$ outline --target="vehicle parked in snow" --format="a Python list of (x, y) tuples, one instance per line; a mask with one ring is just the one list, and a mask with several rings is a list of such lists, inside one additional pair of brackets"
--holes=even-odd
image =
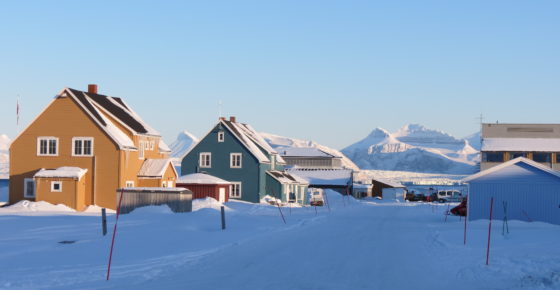
[(458, 202), (462, 201), (463, 197), (462, 193), (460, 191), (456, 190), (441, 190), (437, 192), (437, 201), (442, 203), (447, 202)]
[(311, 192), (310, 205), (313, 206), (322, 206), (324, 205), (324, 201), (323, 192), (319, 190), (314, 190), (312, 191)]

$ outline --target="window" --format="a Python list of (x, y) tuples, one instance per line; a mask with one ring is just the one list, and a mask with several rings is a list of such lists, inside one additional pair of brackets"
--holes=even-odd
[(482, 155), (482, 160), (485, 162), (502, 162), (504, 161), (503, 154), (502, 152), (483, 152)]
[(533, 153), (533, 159), (535, 162), (546, 163), (550, 163), (551, 161), (551, 153), (538, 152), (534, 152), (536, 153)]
[(230, 168), (242, 168), (242, 153), (231, 153), (230, 156)]
[(559, 163), (560, 163), (560, 153), (556, 153), (556, 162)]
[(167, 186), (171, 188), (172, 187), (174, 187), (173, 182), (174, 181), (167, 181)]
[(242, 192), (242, 183), (240, 182), (233, 182), (231, 186), (230, 197), (233, 198), (241, 198)]
[(509, 153), (510, 159), (510, 160), (513, 159), (520, 157), (524, 157), (527, 158), (527, 153), (525, 152), (511, 152)]
[(61, 192), (62, 190), (62, 182), (58, 181), (52, 181), (51, 184), (51, 192)]
[(162, 181), (162, 186), (163, 188), (167, 188), (168, 186), (167, 181)]
[(199, 154), (199, 166), (202, 168), (211, 168), (211, 153), (205, 152)]
[(89, 137), (76, 137), (72, 139), (72, 145), (73, 147), (72, 152), (72, 156), (93, 156), (93, 138)]
[(139, 159), (144, 159), (145, 154), (144, 153), (145, 148), (146, 144), (145, 141), (140, 141), (139, 144)]
[(127, 188), (133, 188), (134, 186), (134, 181), (126, 181), (125, 186)]
[(35, 198), (35, 183), (33, 178), (25, 178), (24, 181), (24, 198)]
[(58, 138), (52, 137), (39, 137), (38, 139), (37, 148), (37, 152), (38, 156), (58, 156)]
[(225, 139), (225, 135), (223, 131), (219, 131), (217, 137), (218, 135), (218, 142), (224, 142)]

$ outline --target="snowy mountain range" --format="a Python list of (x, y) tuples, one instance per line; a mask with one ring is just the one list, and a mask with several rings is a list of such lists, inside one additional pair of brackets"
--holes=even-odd
[[(421, 125), (415, 124), (409, 124), (393, 133), (381, 128), (376, 128), (364, 139), (343, 149), (342, 153), (347, 156), (362, 169), (393, 170), (432, 173), (463, 174), (469, 174), (475, 172), (479, 160), (480, 138), (479, 132), (463, 139), (458, 139), (442, 131), (429, 129)], [(476, 149), (472, 146), (471, 142), (475, 142)]]
[(1, 136), (0, 134), (0, 179), (3, 179), (8, 178), (9, 172), (9, 148), (11, 141), (11, 139), (6, 135), (2, 134)]
[(313, 141), (310, 141), (292, 138), (261, 132), (262, 137), (277, 151), (279, 151), (284, 148), (294, 147), (299, 148), (317, 148), (325, 152), (335, 156), (342, 156), (342, 165), (348, 168), (351, 168), (355, 170), (359, 170), (358, 166), (338, 150), (319, 144)]
[(181, 161), (180, 159), (195, 145), (199, 142), (199, 139), (189, 132), (185, 130), (179, 134), (174, 142), (170, 144), (170, 148), (172, 152), (170, 157), (173, 159), (173, 163), (177, 166), (179, 166)]

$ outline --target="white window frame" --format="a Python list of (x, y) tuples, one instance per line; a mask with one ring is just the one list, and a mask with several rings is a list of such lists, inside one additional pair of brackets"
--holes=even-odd
[[(94, 138), (92, 137), (73, 137), (72, 140), (72, 156), (75, 157), (92, 157), (94, 154)], [(84, 150), (84, 142), (82, 141), (91, 141), (91, 153), (89, 154), (83, 154)], [(81, 146), (82, 151), (81, 154), (76, 154), (75, 149), (76, 141), (81, 141), (82, 143), (82, 148)]]
[[(238, 198), (238, 199), (242, 197), (242, 182), (232, 182), (232, 184), (230, 190), (230, 198)], [(240, 189), (238, 190), (239, 194), (238, 195), (234, 195), (234, 188), (236, 186)]]
[[(37, 156), (58, 156), (59, 148), (59, 138), (55, 137), (47, 137), (43, 136), (37, 138)], [(41, 150), (41, 141), (45, 140), (47, 143), (46, 149), (47, 153), (42, 155)], [(50, 141), (54, 141), (53, 140), (55, 141), (56, 152), (53, 154), (49, 153), (50, 149)]]
[(134, 181), (126, 181), (125, 184), (125, 188), (133, 188), (134, 186)]
[[(54, 192), (62, 192), (62, 181), (51, 181), (51, 190), (49, 191)], [(55, 187), (55, 185), (59, 185), (59, 189), (57, 190), (53, 187)]]
[(174, 187), (173, 181), (169, 180), (168, 182), (167, 180), (167, 186), (170, 188)]
[(144, 159), (145, 157), (145, 153), (144, 149), (145, 151), (146, 142), (144, 141), (139, 141), (139, 159)]
[[(211, 168), (212, 164), (212, 157), (211, 159), (212, 154), (209, 152), (203, 152), (199, 153), (199, 167), (202, 168)], [(208, 165), (204, 164), (203, 163), (203, 156), (206, 156), (208, 160)]]
[[(34, 179), (32, 178), (24, 178), (24, 198), (35, 198), (36, 196), (36, 183)], [(32, 181), (33, 183), (33, 195), (31, 196), (27, 194), (28, 184), (29, 181)]]
[[(230, 168), (242, 168), (242, 153), (230, 153)], [(234, 164), (235, 158), (238, 157), (239, 159), (239, 165)]]
[(223, 142), (225, 141), (225, 132), (221, 131), (219, 131), (217, 137), (218, 142), (222, 143)]

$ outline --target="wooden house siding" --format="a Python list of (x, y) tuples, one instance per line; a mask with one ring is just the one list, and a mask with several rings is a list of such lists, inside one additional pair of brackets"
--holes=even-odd
[[(139, 135), (135, 134), (110, 115), (101, 110), (100, 114), (112, 122), (114, 126), (131, 139), (137, 148), (141, 141), (150, 141), (154, 143), (153, 150), (145, 150), (144, 159), (139, 159), (139, 151), (132, 149), (122, 150), (119, 145), (76, 100), (69, 96), (63, 94), (55, 98), (47, 108), (11, 143), (10, 150), (10, 189), (9, 202), (13, 203), (25, 199), (23, 195), (25, 178), (32, 178), (36, 172), (43, 168), (50, 169), (67, 166), (88, 169), (83, 179), (84, 187), (83, 202), (79, 200), (62, 199), (64, 204), (80, 209), (82, 203), (86, 205), (96, 205), (112, 209), (116, 209), (116, 189), (125, 186), (126, 181), (133, 181), (138, 184), (137, 174), (145, 159), (168, 158), (168, 153), (159, 152), (159, 136)], [(37, 156), (37, 137), (54, 137), (58, 139), (58, 156)], [(93, 137), (93, 156), (72, 156), (72, 142), (74, 137)], [(42, 200), (37, 195), (33, 200)], [(173, 179), (177, 178), (173, 170)]]
[[(183, 159), (181, 163), (181, 175), (203, 172), (231, 182), (242, 182), (242, 191), (241, 200), (252, 202), (259, 202), (261, 193), (260, 176), (260, 165), (257, 160), (234, 135), (225, 128), (223, 128), (224, 134), (224, 142), (218, 142), (218, 126), (215, 126), (207, 136), (198, 142), (188, 154)], [(211, 168), (199, 168), (199, 154), (203, 152), (208, 152), (212, 154), (211, 159)], [(242, 168), (230, 168), (230, 153), (242, 153)]]
[[(86, 185), (85, 192), (85, 204), (92, 204), (96, 202), (101, 206), (114, 208), (114, 199), (105, 198), (103, 192), (113, 196), (114, 188), (118, 188), (118, 167), (114, 164), (119, 158), (119, 151), (117, 146), (90, 118), (85, 112), (81, 110), (71, 98), (63, 97), (55, 100), (10, 146), (10, 204), (23, 199), (24, 178), (32, 178), (35, 173), (42, 168), (52, 169), (64, 166), (72, 166), (87, 169), (88, 173), (84, 177)], [(72, 141), (72, 137), (94, 137), (94, 157), (72, 157)], [(37, 138), (43, 136), (58, 137), (58, 156), (37, 156)]]
[(212, 184), (182, 184), (178, 183), (176, 187), (183, 187), (188, 189), (193, 192), (193, 199), (203, 199), (207, 197), (213, 198), (219, 201), (219, 191), (222, 187), (225, 191), (225, 202), (229, 201), (229, 193), (230, 185)]

